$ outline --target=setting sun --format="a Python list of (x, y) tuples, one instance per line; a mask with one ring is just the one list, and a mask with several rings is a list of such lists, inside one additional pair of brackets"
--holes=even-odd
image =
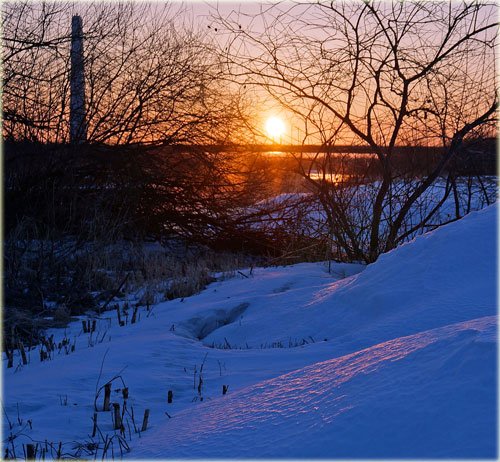
[(266, 122), (265, 127), (268, 137), (275, 141), (281, 141), (280, 138), (285, 132), (285, 125), (283, 121), (279, 118), (275, 116), (268, 118)]

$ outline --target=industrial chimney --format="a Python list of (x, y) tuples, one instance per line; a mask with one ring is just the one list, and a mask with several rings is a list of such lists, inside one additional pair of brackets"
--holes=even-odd
[(87, 131), (85, 107), (85, 92), (84, 69), (83, 38), (82, 18), (76, 14), (72, 19), (71, 51), (70, 53), (71, 61), (70, 84), (70, 143), (75, 144), (84, 143), (87, 139)]

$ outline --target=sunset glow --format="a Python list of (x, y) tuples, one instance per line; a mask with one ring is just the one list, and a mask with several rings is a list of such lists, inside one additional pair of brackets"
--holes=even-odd
[(281, 137), (285, 131), (285, 125), (283, 121), (279, 118), (274, 116), (267, 119), (265, 126), (266, 132), (269, 138), (276, 142), (277, 141), (281, 141)]

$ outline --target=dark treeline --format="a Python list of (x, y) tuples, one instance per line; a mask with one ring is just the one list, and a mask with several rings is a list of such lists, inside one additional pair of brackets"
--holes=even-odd
[(239, 161), (231, 155), (219, 156), (194, 151), (172, 154), (164, 150), (140, 147), (80, 146), (5, 143), (5, 207), (4, 214), (5, 232), (8, 237), (23, 220), (30, 219), (35, 223), (41, 235), (78, 235), (83, 241), (105, 237), (111, 241), (118, 239), (139, 240), (147, 239), (161, 241), (180, 236), (186, 239), (217, 244), (218, 240), (230, 239), (234, 246), (242, 245), (234, 242), (231, 229), (234, 225), (229, 213), (236, 208), (248, 206), (251, 200), (248, 187), (256, 187), (242, 170), (238, 178), (230, 178), (231, 172), (239, 170)]
[[(350, 177), (357, 183), (361, 180), (365, 182), (380, 180), (383, 173), (375, 155), (365, 154), (338, 153), (325, 155), (320, 153), (314, 157), (303, 156), (300, 160), (303, 171), (322, 172)], [(451, 173), (457, 176), (497, 175), (497, 143), (495, 138), (481, 138), (466, 141), (453, 160), (447, 163), (443, 170), (443, 174)], [(390, 161), (394, 177), (419, 177), (426, 176), (432, 173), (443, 157), (443, 152), (435, 149), (407, 148), (404, 152), (394, 154)]]

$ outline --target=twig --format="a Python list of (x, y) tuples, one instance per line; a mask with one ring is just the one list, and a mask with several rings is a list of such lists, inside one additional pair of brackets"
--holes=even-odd
[(128, 279), (130, 275), (130, 273), (127, 273), (125, 277), (119, 286), (111, 295), (102, 307), (99, 308), (99, 314), (101, 314), (109, 304), (122, 288)]
[(9, 429), (12, 429), (13, 427), (12, 423), (9, 418), (7, 413), (3, 404), (3, 400), (1, 401), (0, 402), (2, 406), (2, 409), (9, 424)]
[[(100, 379), (102, 375), (103, 367), (106, 356), (109, 351), (109, 348), (108, 348), (105, 353), (102, 360), (101, 364), (98, 378), (96, 383), (95, 394), (97, 395), (98, 390), (98, 386)], [(94, 409), (97, 410), (97, 409), (98, 408)]]

